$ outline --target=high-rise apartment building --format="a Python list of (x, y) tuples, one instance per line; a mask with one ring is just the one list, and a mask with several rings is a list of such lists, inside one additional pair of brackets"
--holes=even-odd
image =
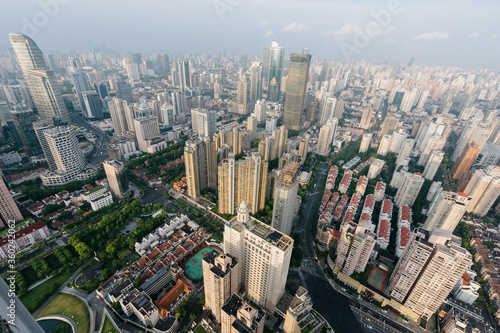
[(474, 142), (472, 142), (467, 144), (461, 155), (456, 159), (451, 171), (452, 178), (456, 180), (460, 179), (464, 172), (469, 171), (480, 151), (479, 146)]
[(373, 117), (373, 110), (370, 108), (364, 108), (360, 122), (360, 127), (364, 129), (369, 129), (371, 126), (371, 121)]
[(364, 135), (363, 133), (362, 140), (360, 146), (359, 153), (364, 153), (368, 151), (370, 147), (371, 142), (373, 135), (372, 133), (365, 133)]
[(266, 121), (267, 109), (267, 104), (266, 100), (257, 100), (255, 104), (255, 111), (254, 109), (255, 116), (256, 116), (259, 123)]
[(111, 192), (118, 198), (124, 197), (122, 196), (129, 191), (129, 183), (126, 169), (123, 163), (119, 161), (115, 160), (103, 161), (103, 166)]
[(452, 235), (451, 231), (435, 229), (431, 232), (421, 228), (415, 231), (410, 240), (396, 266), (389, 281), (388, 291), (394, 299), (424, 318), (429, 318), (436, 312), (462, 276), (466, 271), (472, 262), (472, 256), (468, 251), (461, 247), (461, 239)]
[(108, 106), (110, 113), (115, 133), (118, 135), (121, 135), (126, 132), (134, 132), (134, 117), (133, 110), (128, 104), (126, 100), (118, 99), (119, 98), (114, 98), (108, 101)]
[(241, 284), (240, 269), (238, 260), (229, 254), (220, 253), (216, 250), (212, 250), (202, 259), (203, 271), (203, 279), (205, 291), (205, 306), (210, 309), (216, 320), (221, 324), (221, 310), (226, 301), (234, 294), (238, 293)]
[(193, 142), (189, 140), (186, 143), (184, 150), (184, 158), (186, 170), (187, 186), (187, 195), (192, 198), (196, 198), (200, 195), (202, 190), (208, 187), (213, 188), (217, 188), (217, 157), (216, 144), (207, 137)]
[(322, 98), (320, 105), (320, 110), (321, 110), (319, 122), (320, 125), (326, 124), (327, 121), (332, 118), (335, 117), (335, 109), (338, 102), (337, 98), (327, 95)]
[(262, 79), (263, 69), (260, 62), (253, 62), (249, 70), (250, 72), (250, 100), (253, 101), (257, 101), (261, 99), (262, 93)]
[(446, 139), (440, 136), (432, 136), (427, 142), (417, 163), (419, 165), (424, 166), (428, 163), (431, 153), (436, 150), (442, 150), (446, 143)]
[(426, 165), (423, 173), (423, 177), (426, 179), (432, 180), (436, 174), (438, 170), (445, 155), (445, 152), (440, 150), (433, 150), (430, 155), (428, 161)]
[(237, 210), (237, 215), (224, 227), (224, 249), (225, 253), (235, 257), (239, 262), (242, 281), (241, 287), (245, 292), (249, 299), (266, 308), (269, 312), (274, 313), (276, 305), (284, 293), (293, 245), (293, 239), (286, 235), (251, 217), (249, 207), (242, 201)]
[(337, 118), (333, 118), (328, 120), (327, 124), (321, 127), (318, 138), (318, 141), (316, 153), (320, 155), (326, 155), (330, 154), (332, 141), (336, 134), (338, 122)]
[(307, 54), (291, 54), (289, 63), (287, 84), (286, 85), (286, 95), (284, 109), (284, 125), (291, 129), (298, 130), (301, 128), (302, 115), (304, 108), (305, 97), (307, 86), (311, 55)]
[(221, 326), (220, 333), (238, 333), (242, 332), (249, 333), (263, 333), (266, 320), (266, 314), (264, 310), (261, 306), (250, 300), (250, 301), (244, 299), (237, 294), (233, 294), (221, 308)]
[(407, 139), (405, 140), (404, 140), (399, 151), (397, 160), (396, 161), (396, 165), (400, 165), (400, 162), (405, 159), (411, 156), (415, 145), (415, 140), (413, 139)]
[(256, 117), (255, 116), (251, 116), (247, 118), (247, 129), (250, 134), (251, 140), (252, 141), (256, 139), (257, 135), (257, 128), (258, 122)]
[(299, 177), (298, 173), (299, 165), (297, 162), (290, 162), (282, 169), (275, 183), (274, 196), (274, 201), (272, 221), (271, 223), (272, 227), (287, 235), (291, 235), (293, 224), (296, 214), (297, 196), (299, 181)]
[(481, 217), (486, 215), (500, 194), (500, 167), (495, 166), (491, 166), (485, 169), (480, 169), (475, 171), (467, 185), (464, 191), (472, 199), (467, 209), (467, 213), (472, 213)]
[(452, 231), (456, 228), (472, 199), (466, 194), (461, 192), (457, 193), (443, 191), (433, 203), (429, 211), (427, 219), (423, 226), (426, 230), (441, 229)]
[(159, 126), (157, 117), (153, 116), (146, 116), (144, 117), (140, 117), (133, 120), (136, 138), (139, 150), (143, 152), (148, 152), (148, 141), (153, 139), (159, 137)]
[(379, 145), (377, 152), (378, 155), (385, 156), (388, 154), (390, 148), (391, 136), (392, 135), (385, 135), (381, 137)]
[(251, 112), (251, 108), (253, 105), (253, 100), (251, 100), (250, 90), (251, 86), (251, 82), (249, 77), (245, 73), (239, 80), (237, 86), (237, 114), (247, 114)]
[(315, 119), (318, 107), (318, 103), (316, 102), (311, 102), (307, 105), (306, 112), (305, 121), (308, 121), (310, 124), (311, 125), (315, 123)]
[(380, 133), (380, 135), (384, 135), (392, 133), (398, 126), (399, 124), (400, 118), (398, 117), (394, 114), (389, 113), (384, 120)]
[(53, 125), (59, 121), (70, 123), (68, 112), (65, 105), (53, 71), (49, 69), (46, 65), (41, 51), (32, 39), (22, 34), (14, 33), (10, 35), (10, 41), (14, 51), (18, 63), (29, 88), (34, 103), (40, 116), (45, 120), (49, 121)]
[(416, 199), (425, 180), (420, 173), (416, 172), (417, 173), (407, 173), (404, 175), (404, 179), (402, 184), (399, 188), (396, 194), (395, 199), (395, 203), (398, 208), (402, 206), (412, 206)]
[(203, 109), (196, 108), (191, 110), (192, 130), (197, 133), (201, 137), (205, 136), (211, 139), (216, 132), (217, 128), (217, 115), (216, 111), (210, 111)]
[(476, 143), (479, 150), (483, 148), (491, 133), (493, 129), (489, 124), (480, 122), (475, 119), (471, 119), (468, 123), (457, 142), (456, 147), (451, 157), (451, 161), (456, 161), (463, 153), (469, 143), (474, 142)]
[(3, 227), (9, 225), (13, 223), (18, 223), (24, 219), (12, 196), (5, 183), (3, 178), (0, 176), (0, 226)]
[(376, 243), (375, 239), (375, 235), (372, 231), (365, 229), (357, 230), (357, 225), (352, 222), (348, 222), (344, 227), (337, 248), (337, 257), (335, 262), (335, 266), (340, 268), (342, 273), (349, 276), (356, 272), (360, 273), (364, 271), (374, 248)]
[(228, 158), (219, 163), (218, 170), (219, 209), (220, 213), (234, 215), (236, 211), (238, 202), (248, 202), (251, 212), (254, 213), (260, 210), (264, 209), (268, 166), (268, 161), (264, 160), (259, 153), (253, 153), (251, 156), (241, 160), (235, 160), (235, 153), (229, 153)]
[(14, 126), (22, 142), (24, 151), (31, 155), (39, 155), (43, 153), (43, 151), (37, 138), (36, 133), (33, 127), (33, 123), (37, 121), (36, 117), (32, 109), (26, 109), (28, 110), (10, 111), (13, 121)]
[[(286, 151), (288, 132), (287, 128), (285, 126), (281, 126), (272, 131), (272, 136), (274, 140), (275, 145), (274, 146), (275, 150), (272, 155), (273, 158), (270, 159), (280, 158)], [(274, 157), (274, 153), (276, 154)]]

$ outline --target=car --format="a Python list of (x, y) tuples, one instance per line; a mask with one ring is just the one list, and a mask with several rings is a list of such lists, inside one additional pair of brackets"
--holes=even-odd
[(373, 329), (374, 328), (370, 325), (367, 325), (368, 330), (369, 329)]

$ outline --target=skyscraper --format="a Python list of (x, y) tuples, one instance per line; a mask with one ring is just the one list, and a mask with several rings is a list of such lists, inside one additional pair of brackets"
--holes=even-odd
[(373, 135), (372, 133), (365, 133), (364, 135), (363, 133), (362, 140), (360, 146), (359, 153), (364, 153), (368, 151), (370, 147), (371, 142)]
[(456, 180), (460, 179), (464, 172), (468, 171), (470, 169), (479, 153), (481, 152), (478, 146), (475, 142), (470, 142), (472, 143), (468, 143), (459, 158), (456, 159), (451, 171), (452, 178)]
[(481, 217), (486, 215), (500, 194), (500, 167), (494, 166), (490, 166), (485, 169), (476, 170), (472, 176), (464, 191), (469, 196), (473, 198), (467, 209), (467, 213), (472, 213)]
[(73, 81), (75, 91), (79, 100), (80, 106), (84, 114), (86, 114), (86, 106), (83, 99), (82, 93), (90, 90), (90, 86), (86, 75), (80, 68), (78, 60), (70, 57), (69, 60), (70, 65), (69, 70), (71, 76)]
[(220, 312), (221, 314), (221, 324), (220, 333), (237, 333), (241, 332), (250, 333), (263, 333), (266, 320), (266, 313), (262, 307), (254, 302), (243, 299), (239, 294), (233, 294), (222, 307)]
[(273, 41), (270, 49), (269, 50), (269, 66), (268, 64), (269, 72), (267, 79), (267, 81), (270, 84), (274, 80), (275, 83), (274, 92), (271, 96), (268, 92), (268, 100), (272, 102), (278, 102), (280, 95), (280, 86), (282, 78), (282, 74), (284, 62), (285, 49), (279, 46), (277, 41)]
[(250, 89), (250, 100), (255, 101), (257, 101), (261, 99), (262, 91), (262, 70), (263, 70), (260, 62), (253, 62), (251, 67), (250, 68), (250, 84), (251, 82)]
[(170, 65), (169, 56), (166, 54), (158, 54), (157, 57), (157, 59), (158, 73), (165, 76), (170, 74)]
[(225, 302), (234, 294), (238, 293), (241, 283), (240, 270), (240, 266), (237, 259), (229, 254), (220, 253), (216, 250), (212, 250), (202, 259), (203, 271), (203, 280), (205, 291), (205, 306), (210, 309), (216, 320), (221, 323), (221, 310)]
[(371, 126), (371, 122), (373, 115), (373, 110), (370, 108), (364, 108), (360, 122), (360, 127), (364, 129), (369, 129)]
[(14, 125), (18, 134), (21, 139), (23, 145), (24, 151), (31, 155), (39, 155), (43, 153), (43, 151), (37, 138), (36, 133), (33, 127), (33, 123), (37, 121), (35, 116), (33, 110), (29, 109), (28, 110), (12, 111), (10, 112), (12, 116)]
[(0, 176), (0, 226), (6, 226), (12, 223), (18, 223), (24, 219), (12, 196), (5, 183), (3, 178)]
[(191, 87), (191, 63), (188, 61), (182, 61), (182, 60), (177, 62), (177, 66), (181, 91), (183, 93), (185, 92), (186, 88), (187, 87)]
[(452, 235), (451, 231), (435, 229), (431, 232), (421, 228), (414, 232), (395, 268), (390, 278), (388, 291), (393, 298), (421, 316), (427, 319), (435, 313), (452, 290), (461, 277), (466, 271), (472, 262), (472, 256), (468, 251), (461, 247), (461, 239)]
[(327, 124), (321, 127), (318, 138), (318, 141), (316, 153), (320, 155), (326, 155), (330, 154), (332, 141), (336, 134), (336, 130), (337, 128), (338, 122), (337, 118), (333, 118), (328, 120)]
[(276, 305), (284, 293), (293, 245), (293, 239), (255, 219), (249, 216), (250, 210), (244, 201), (237, 207), (237, 216), (224, 226), (224, 252), (234, 257), (239, 261), (242, 280), (242, 288), (249, 299), (264, 307), (273, 314)]
[(456, 147), (450, 159), (452, 161), (456, 161), (463, 153), (469, 143), (475, 142), (480, 150), (483, 148), (491, 133), (493, 129), (489, 124), (485, 123), (481, 123), (474, 119), (473, 119), (468, 122), (459, 139), (457, 142)]
[(237, 202), (249, 202), (248, 206), (251, 212), (254, 213), (263, 209), (265, 205), (265, 200), (268, 166), (268, 161), (264, 160), (259, 153), (254, 153), (245, 159), (235, 161), (235, 153), (229, 153), (228, 158), (219, 163), (218, 170), (219, 209), (219, 213), (235, 215), (237, 207)]
[(133, 93), (132, 88), (130, 84), (126, 82), (118, 81), (116, 84), (116, 94), (118, 98), (127, 101), (128, 103), (132, 103), (133, 101)]
[(103, 166), (108, 182), (111, 192), (117, 197), (121, 198), (124, 194), (128, 192), (129, 188), (129, 183), (126, 169), (123, 163), (119, 161), (113, 160), (103, 161)]
[(205, 109), (201, 109), (197, 108), (191, 110), (192, 130), (200, 136), (205, 136), (209, 138), (212, 138), (216, 131), (217, 127), (217, 115), (216, 111), (208, 111)]
[(184, 150), (184, 157), (186, 170), (187, 186), (187, 195), (192, 198), (196, 198), (200, 195), (202, 190), (208, 187), (217, 188), (217, 153), (215, 147), (215, 143), (211, 141), (208, 137), (194, 141), (187, 140)]
[(65, 105), (53, 71), (47, 68), (41, 51), (32, 39), (22, 34), (14, 33), (10, 35), (10, 40), (17, 60), (30, 91), (35, 105), (42, 118), (53, 124), (59, 120), (69, 124), (69, 116)]
[(57, 168), (49, 146), (47, 142), (43, 133), (46, 129), (50, 129), (52, 126), (49, 121), (45, 120), (41, 120), (33, 123), (33, 128), (37, 137), (38, 141), (39, 142), (48, 164), (50, 170), (56, 170)]
[(274, 198), (273, 212), (271, 226), (276, 229), (287, 235), (291, 235), (293, 224), (296, 214), (297, 196), (299, 181), (298, 173), (299, 165), (297, 162), (290, 162), (282, 169), (275, 183)]
[(247, 128), (250, 134), (251, 138), (252, 141), (256, 139), (257, 133), (257, 128), (258, 122), (256, 117), (255, 116), (251, 116), (247, 118)]
[(81, 94), (85, 107), (84, 109), (87, 117), (90, 118), (101, 118), (103, 115), (101, 100), (97, 92), (93, 91), (83, 91)]
[(121, 135), (126, 132), (130, 132), (134, 131), (134, 118), (133, 111), (128, 105), (127, 101), (118, 98), (114, 98), (108, 101), (108, 106), (110, 113), (115, 133), (118, 135)]
[(402, 186), (400, 186), (396, 194), (395, 199), (395, 203), (398, 207), (405, 206), (412, 206), (415, 201), (416, 197), (417, 197), (424, 182), (424, 179), (420, 173), (416, 172), (417, 173), (407, 173), (405, 174)]
[(434, 179), (434, 177), (438, 170), (445, 155), (445, 152), (440, 150), (433, 150), (426, 165), (423, 173), (423, 177), (426, 179), (430, 180)]
[(446, 143), (446, 139), (440, 136), (432, 136), (427, 142), (417, 163), (419, 165), (424, 166), (427, 164), (432, 151), (436, 150), (440, 150), (444, 147)]
[(468, 206), (472, 198), (468, 197), (467, 194), (461, 192), (457, 193), (443, 191), (432, 205), (429, 211), (427, 219), (423, 227), (428, 230), (432, 230), (436, 228), (453, 231), (460, 221)]
[(253, 101), (251, 100), (250, 91), (251, 83), (249, 79), (245, 73), (238, 81), (237, 92), (237, 114), (246, 114), (250, 112), (253, 105)]
[(302, 116), (308, 79), (309, 69), (311, 59), (311, 55), (307, 54), (291, 54), (290, 58), (287, 85), (286, 86), (286, 96), (284, 108), (284, 125), (295, 130), (299, 130), (301, 126)]
[(134, 119), (134, 125), (135, 133), (139, 150), (143, 152), (148, 152), (148, 141), (155, 138), (159, 136), (159, 126), (157, 117), (153, 116), (144, 116), (146, 117), (141, 117)]

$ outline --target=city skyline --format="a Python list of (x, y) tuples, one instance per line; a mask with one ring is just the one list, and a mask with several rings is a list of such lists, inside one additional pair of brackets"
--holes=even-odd
[[(216, 0), (212, 2), (199, 2), (200, 11), (192, 11), (189, 4), (174, 3), (164, 7), (155, 3), (158, 10), (148, 11), (148, 19), (140, 25), (128, 25), (126, 19), (141, 12), (142, 7), (117, 5), (112, 2), (99, 3), (100, 11), (90, 13), (91, 3), (81, 4), (59, 0), (53, 0), (56, 6), (43, 8), (36, 1), (24, 0), (25, 6), (17, 6), (19, 2), (10, 0), (3, 4), (10, 15), (0, 23), (0, 48), (9, 48), (8, 39), (4, 36), (10, 32), (22, 32), (37, 40), (43, 50), (66, 50), (87, 49), (91, 40), (93, 47), (100, 47), (102, 43), (114, 50), (152, 52), (222, 52), (226, 50), (228, 54), (246, 52), (253, 56), (261, 56), (263, 47), (269, 45), (271, 40), (278, 40), (285, 49), (287, 58), (290, 53), (299, 53), (306, 46), (317, 59), (385, 61), (396, 61), (406, 64), (413, 56), (416, 64), (498, 68), (496, 60), (500, 54), (498, 29), (492, 29), (491, 24), (500, 4), (489, 1), (472, 2), (466, 1), (453, 2), (449, 1), (410, 3), (395, 1), (370, 3), (364, 1), (353, 4), (345, 1), (328, 2), (282, 1), (266, 4), (266, 12), (278, 10), (284, 14), (271, 20), (256, 9), (262, 4)], [(184, 15), (175, 15), (169, 20), (163, 19), (163, 8), (169, 12), (190, 14), (191, 20), (179, 20)], [(373, 26), (372, 37), (361, 39), (363, 43), (356, 42), (356, 34)], [(89, 14), (95, 18), (93, 26), (89, 28), (85, 19)], [(450, 19), (443, 19), (440, 12), (448, 11)], [(109, 20), (111, 12), (122, 20)], [(349, 46), (357, 49), (355, 53), (345, 52), (346, 48), (352, 50)], [(421, 17), (426, 17), (426, 26), (419, 23)], [(110, 23), (119, 29), (108, 29)], [(169, 35), (163, 31), (177, 31)], [(480, 47), (484, 52), (475, 52)]]

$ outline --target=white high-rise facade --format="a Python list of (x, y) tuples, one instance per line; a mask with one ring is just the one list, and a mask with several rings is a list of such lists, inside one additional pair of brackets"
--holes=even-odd
[(153, 116), (145, 116), (147, 117), (142, 117), (134, 119), (134, 123), (135, 133), (138, 145), (139, 150), (143, 152), (148, 152), (148, 141), (154, 138), (159, 136), (159, 126), (158, 122), (157, 117)]
[(255, 112), (254, 110), (255, 116), (256, 116), (259, 123), (266, 121), (267, 108), (267, 104), (266, 100), (257, 100), (255, 104)]
[(457, 142), (456, 147), (451, 157), (451, 161), (455, 161), (461, 156), (463, 152), (466, 148), (469, 143), (475, 142), (480, 150), (484, 147), (493, 129), (489, 124), (485, 123), (480, 123), (477, 119), (472, 119), (466, 126)]
[(445, 152), (440, 150), (434, 150), (431, 154), (426, 165), (423, 173), (423, 177), (426, 179), (432, 180), (437, 172), (445, 155)]
[(435, 228), (453, 231), (459, 223), (469, 204), (472, 199), (464, 193), (456, 193), (443, 191), (432, 205), (429, 211), (427, 219), (423, 227), (428, 230), (432, 230)]
[(362, 140), (360, 146), (359, 153), (363, 153), (368, 151), (370, 147), (371, 142), (373, 135), (372, 133), (365, 133), (364, 135), (363, 133)]
[(191, 110), (191, 115), (192, 127), (193, 131), (197, 133), (200, 137), (204, 136), (212, 138), (216, 131), (217, 127), (217, 113), (214, 111), (208, 111), (205, 109), (201, 109), (197, 108)]
[(333, 138), (335, 137), (338, 124), (338, 118), (332, 118), (327, 121), (326, 125), (322, 126), (319, 133), (317, 148), (316, 153), (320, 155), (328, 155), (331, 150), (331, 146)]
[(500, 194), (500, 167), (495, 166), (491, 166), (485, 169), (476, 170), (464, 191), (468, 196), (473, 197), (467, 209), (467, 213), (472, 213), (481, 217), (486, 215)]
[(224, 252), (236, 258), (240, 265), (241, 286), (249, 299), (263, 306), (270, 312), (274, 314), (276, 305), (284, 293), (293, 245), (293, 239), (253, 218), (249, 214), (249, 209), (245, 202), (241, 202), (237, 210), (237, 216), (224, 226)]
[(381, 138), (380, 143), (378, 149), (377, 154), (382, 156), (386, 156), (390, 149), (391, 135), (385, 135)]
[(424, 179), (420, 173), (406, 173), (402, 184), (399, 188), (396, 194), (395, 199), (395, 203), (398, 208), (402, 206), (412, 206), (415, 201), (416, 197), (417, 197), (424, 182)]
[(126, 132), (134, 132), (134, 116), (132, 108), (128, 105), (127, 101), (118, 98), (114, 98), (108, 102), (108, 106), (113, 124), (114, 130), (117, 135), (121, 135)]
[(436, 150), (440, 150), (444, 147), (446, 143), (446, 139), (440, 136), (432, 136), (428, 141), (425, 147), (422, 152), (417, 164), (423, 166), (427, 164), (430, 156), (432, 152)]

